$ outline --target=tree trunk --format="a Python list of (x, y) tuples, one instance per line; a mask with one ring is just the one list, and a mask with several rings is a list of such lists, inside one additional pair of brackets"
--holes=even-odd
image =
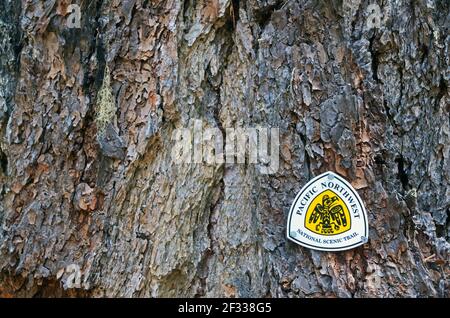
[[(80, 26), (71, 0), (4, 0), (0, 1), (0, 296), (11, 296), (244, 297), (388, 297), (449, 296), (450, 125), (449, 120), (449, 2), (444, 0), (411, 1), (227, 0), (72, 0), (81, 10)], [(370, 235), (368, 244), (343, 252), (320, 252), (301, 247), (286, 239), (286, 218), (293, 200), (302, 186), (313, 177), (328, 170), (341, 174), (359, 191), (368, 212)], [(176, 129), (191, 127), (196, 119), (206, 128), (261, 127), (279, 128), (279, 169), (274, 173), (264, 174), (248, 159), (243, 163), (203, 164), (175, 164), (172, 151), (176, 142), (172, 137)]]

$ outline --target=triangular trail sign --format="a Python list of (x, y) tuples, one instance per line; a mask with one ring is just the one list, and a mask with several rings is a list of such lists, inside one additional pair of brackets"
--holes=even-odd
[(292, 241), (302, 246), (317, 250), (326, 251), (338, 251), (351, 249), (368, 242), (368, 220), (365, 208), (360, 197), (354, 188), (343, 178), (332, 172), (326, 172), (310, 180), (300, 191), (295, 198), (290, 210), (287, 223), (287, 237)]

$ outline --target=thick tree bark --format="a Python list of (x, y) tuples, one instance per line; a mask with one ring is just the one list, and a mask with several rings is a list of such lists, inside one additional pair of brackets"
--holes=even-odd
[[(0, 296), (113, 296), (340, 297), (384, 297), (449, 296), (450, 123), (449, 114), (449, 2), (444, 0), (411, 1), (225, 0), (73, 0), (81, 9), (81, 27), (72, 27), (68, 24), (70, 0), (1, 0), (0, 11)], [(342, 175), (357, 189), (367, 207), (371, 239), (365, 246), (343, 252), (320, 252), (299, 247), (285, 238), (287, 212), (297, 192), (312, 177), (330, 169)], [(278, 127), (280, 131), (280, 166), (276, 174), (261, 174), (253, 164), (174, 164), (171, 155), (174, 129), (190, 126), (196, 118), (209, 127)]]

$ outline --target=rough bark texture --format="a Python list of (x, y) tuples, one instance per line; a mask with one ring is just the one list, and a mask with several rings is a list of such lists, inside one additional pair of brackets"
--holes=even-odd
[[(0, 296), (130, 296), (323, 297), (384, 297), (449, 296), (449, 229), (450, 183), (449, 64), (450, 48), (449, 23), (450, 2), (443, 0), (412, 1), (220, 0), (72, 0), (81, 7), (81, 29), (66, 26), (68, 0), (1, 0), (0, 11)], [(287, 214), (295, 194), (311, 177), (328, 170), (339, 172), (359, 191), (369, 213), (370, 243), (346, 252), (327, 253), (306, 249), (287, 241), (285, 231)], [(280, 168), (276, 174), (263, 175), (252, 164), (203, 165), (175, 165), (171, 158), (173, 129), (188, 126), (197, 118), (209, 127), (280, 127)], [(96, 102), (109, 77), (114, 104)], [(70, 266), (80, 266), (80, 284), (69, 289)], [(382, 19), (370, 22), (370, 4), (378, 2)], [(106, 134), (99, 134), (98, 113), (105, 112), (104, 123)]]

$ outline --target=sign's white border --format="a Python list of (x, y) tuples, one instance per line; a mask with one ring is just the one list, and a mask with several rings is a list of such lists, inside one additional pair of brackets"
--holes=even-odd
[[(369, 231), (368, 226), (368, 220), (366, 211), (362, 200), (355, 189), (342, 177), (330, 171), (328, 171), (310, 180), (299, 192), (296, 196), (292, 204), (288, 215), (287, 230), (287, 238), (292, 241), (302, 246), (313, 249), (323, 251), (341, 251), (351, 249), (361, 245), (367, 243)], [(294, 230), (291, 230), (291, 223), (292, 217), (294, 213), (295, 207), (297, 202), (304, 192), (314, 183), (315, 183), (317, 180), (327, 178), (331, 179), (336, 178), (345, 185), (351, 192), (357, 200), (359, 205), (360, 206), (364, 224), (364, 234), (360, 236), (359, 241), (350, 245), (346, 246), (336, 247), (327, 247), (314, 245), (306, 243), (295, 238), (291, 233)]]

